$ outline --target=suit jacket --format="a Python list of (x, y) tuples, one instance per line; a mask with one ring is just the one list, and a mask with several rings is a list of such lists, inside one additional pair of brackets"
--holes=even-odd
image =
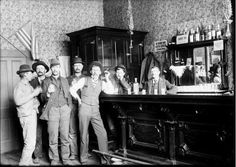
[[(158, 90), (157, 94), (161, 94), (162, 89), (163, 89), (167, 90), (165, 92), (165, 94), (176, 94), (177, 92), (177, 87), (174, 85), (170, 83), (166, 79), (162, 78), (159, 78), (159, 80), (157, 84), (157, 92)], [(150, 94), (154, 94), (153, 90), (154, 88), (154, 84), (152, 79), (150, 79), (146, 84), (146, 89), (149, 95)]]
[[(34, 89), (38, 87), (38, 86), (42, 87), (42, 82), (40, 85), (38, 78), (39, 77), (36, 77), (30, 81), (30, 84)], [(42, 111), (44, 104), (41, 98), (41, 93), (37, 96), (39, 103), (40, 101), (40, 106), (38, 107), (39, 113), (40, 116), (42, 113)], [(47, 78), (46, 76), (45, 80)]]
[(144, 85), (145, 88), (145, 83), (152, 78), (151, 73), (151, 71), (152, 67), (157, 66), (155, 65), (160, 66), (160, 62), (156, 59), (154, 53), (150, 52), (149, 52), (143, 60), (141, 66), (140, 81), (140, 86), (142, 89)]
[(120, 80), (115, 76), (117, 75), (114, 75), (111, 80), (112, 83), (115, 88), (118, 88), (118, 94), (126, 94), (128, 93), (128, 89), (129, 89), (131, 88), (126, 79), (127, 78), (122, 78), (124, 79)]
[[(41, 114), (40, 119), (44, 120), (48, 120), (49, 116), (49, 113), (53, 105), (55, 99), (57, 95), (56, 93), (52, 93), (48, 99), (47, 95), (47, 91), (50, 84), (54, 82), (53, 81), (52, 76), (47, 78), (42, 82), (42, 91), (41, 98), (44, 103), (46, 103), (43, 109), (42, 116)], [(69, 91), (69, 87), (68, 80), (60, 76), (62, 89), (63, 91), (64, 96), (67, 100), (67, 104), (71, 109), (72, 107), (72, 98)]]

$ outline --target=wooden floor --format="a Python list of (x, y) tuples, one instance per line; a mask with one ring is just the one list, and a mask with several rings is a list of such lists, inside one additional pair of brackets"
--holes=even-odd
[[(3, 165), (18, 166), (21, 155), (21, 151), (19, 149), (18, 151), (14, 151), (7, 153), (1, 154), (1, 162), (0, 164)], [(95, 153), (91, 152), (93, 153), (90, 152), (91, 156), (88, 161), (87, 164), (88, 165), (100, 165), (99, 157)], [(50, 166), (50, 162), (48, 156), (44, 155), (42, 159), (40, 161), (40, 165), (36, 165), (39, 166)], [(124, 162), (118, 165), (128, 165), (133, 164), (133, 163), (125, 161), (122, 161)], [(78, 166), (76, 165), (80, 165), (80, 163), (78, 162), (74, 162), (73, 160), (72, 165)], [(113, 162), (111, 162), (111, 165), (117, 165)], [(113, 153), (109, 151), (110, 155), (111, 154)]]
[[(21, 155), (21, 151), (12, 151), (12, 152), (1, 154), (1, 165), (9, 165), (16, 166), (20, 163), (19, 162)], [(95, 154), (91, 153), (92, 157), (90, 157), (88, 161), (88, 165), (99, 165), (100, 163), (97, 156)], [(50, 166), (50, 162), (47, 156), (43, 156), (43, 157), (40, 162), (40, 166)], [(79, 165), (78, 162), (75, 162), (74, 165)]]

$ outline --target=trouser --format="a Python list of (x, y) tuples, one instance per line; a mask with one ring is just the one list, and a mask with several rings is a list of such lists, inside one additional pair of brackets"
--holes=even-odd
[(71, 109), (70, 108), (68, 105), (65, 105), (61, 107), (52, 107), (50, 111), (49, 112), (48, 129), (49, 139), (49, 157), (51, 161), (59, 161), (58, 142), (58, 138), (60, 132), (61, 151), (61, 157), (63, 162), (65, 162), (69, 160), (69, 153), (70, 155), (69, 148), (69, 125)]
[(92, 126), (97, 137), (98, 142), (99, 150), (103, 152), (108, 152), (108, 148), (107, 133), (104, 127), (99, 110), (99, 105), (93, 106), (88, 105), (84, 103), (82, 103), (79, 110), (79, 119), (80, 139), (80, 160), (82, 164), (88, 160), (88, 147), (89, 141), (88, 128), (91, 121)]
[(35, 148), (34, 153), (35, 158), (41, 158), (42, 156), (43, 147), (42, 144), (42, 137), (43, 133), (42, 135), (43, 129), (43, 122), (44, 124), (43, 120), (40, 120), (38, 116), (37, 121), (37, 127), (36, 140), (36, 144)]
[(78, 158), (78, 146), (77, 142), (78, 142), (77, 138), (78, 130), (78, 104), (73, 104), (73, 107), (71, 111), (70, 122), (69, 129), (69, 133), (70, 149), (70, 158), (73, 159)]
[(30, 115), (25, 117), (21, 117), (19, 118), (21, 126), (23, 130), (24, 147), (23, 148), (22, 154), (20, 160), (19, 165), (32, 165), (32, 155), (35, 148), (36, 140), (36, 134), (37, 120), (37, 116), (36, 111), (32, 111), (34, 112)]

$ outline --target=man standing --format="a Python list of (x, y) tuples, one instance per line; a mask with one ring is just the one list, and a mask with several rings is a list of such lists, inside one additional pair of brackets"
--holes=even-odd
[[(70, 159), (73, 160), (79, 160), (78, 153), (78, 146), (77, 142), (78, 142), (77, 136), (78, 132), (78, 103), (77, 99), (72, 98), (72, 105), (73, 105), (70, 118), (69, 138), (70, 142)], [(70, 86), (72, 86), (72, 83), (76, 83), (81, 78), (85, 76), (82, 73), (83, 67), (83, 63), (81, 58), (79, 57), (75, 57), (72, 63), (73, 65), (73, 67), (74, 75), (72, 75), (67, 78)], [(81, 93), (79, 89), (76, 93), (80, 96)]]
[(72, 107), (71, 96), (69, 92), (69, 85), (67, 79), (60, 76), (60, 64), (58, 59), (52, 59), (50, 66), (52, 73), (52, 75), (44, 80), (42, 86), (43, 91), (42, 92), (42, 97), (47, 103), (41, 116), (40, 119), (47, 120), (48, 122), (49, 145), (49, 157), (51, 161), (51, 165), (60, 165), (59, 159), (58, 144), (58, 137), (60, 133), (61, 155), (63, 165), (71, 165), (69, 158), (69, 126), (71, 110)]
[[(77, 83), (74, 83), (70, 89), (71, 94), (74, 98), (78, 99), (78, 103), (80, 104), (79, 115), (79, 119), (80, 141), (80, 160), (83, 165), (87, 164), (88, 158), (88, 146), (89, 142), (88, 133), (89, 124), (91, 123), (97, 137), (98, 141), (99, 150), (103, 152), (108, 152), (108, 148), (107, 133), (104, 127), (99, 110), (99, 96), (102, 90), (106, 93), (113, 93), (114, 91), (113, 85), (109, 79), (109, 74), (105, 76), (107, 81), (101, 81), (100, 76), (102, 72), (102, 66), (100, 62), (95, 61), (90, 64), (89, 69), (91, 76), (81, 78)], [(81, 89), (81, 99), (77, 93), (78, 89)], [(105, 163), (104, 159), (101, 163)]]
[[(42, 143), (43, 128), (45, 124), (45, 122), (44, 121), (39, 119), (39, 118), (42, 113), (42, 109), (44, 105), (40, 97), (41, 96), (41, 92), (37, 97), (40, 103), (39, 107), (38, 108), (39, 113), (37, 115), (37, 129), (36, 144), (34, 152), (35, 160), (34, 158), (34, 163), (39, 164), (42, 157), (43, 148)], [(30, 83), (33, 88), (40, 87), (41, 87), (42, 83), (42, 81), (46, 78), (45, 74), (49, 71), (49, 67), (42, 61), (39, 60), (32, 65), (32, 69), (37, 73), (37, 77), (30, 81)]]
[(21, 79), (14, 89), (14, 100), (17, 107), (17, 115), (18, 115), (23, 132), (24, 145), (19, 165), (33, 165), (32, 159), (32, 155), (35, 148), (36, 140), (37, 115), (38, 110), (39, 102), (37, 99), (37, 97), (42, 90), (39, 86), (35, 89), (30, 85), (29, 81), (32, 80), (32, 73), (33, 71), (28, 64), (24, 64), (20, 66), (19, 71), (17, 71), (17, 73), (20, 77)]

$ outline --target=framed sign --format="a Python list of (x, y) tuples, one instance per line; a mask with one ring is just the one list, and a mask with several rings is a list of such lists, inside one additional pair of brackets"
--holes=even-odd
[(181, 44), (188, 43), (188, 35), (186, 34), (184, 35), (178, 35), (176, 39), (176, 44)]
[(163, 41), (155, 41), (154, 44), (154, 52), (159, 52), (168, 50), (167, 49), (167, 41), (165, 40), (161, 40)]

